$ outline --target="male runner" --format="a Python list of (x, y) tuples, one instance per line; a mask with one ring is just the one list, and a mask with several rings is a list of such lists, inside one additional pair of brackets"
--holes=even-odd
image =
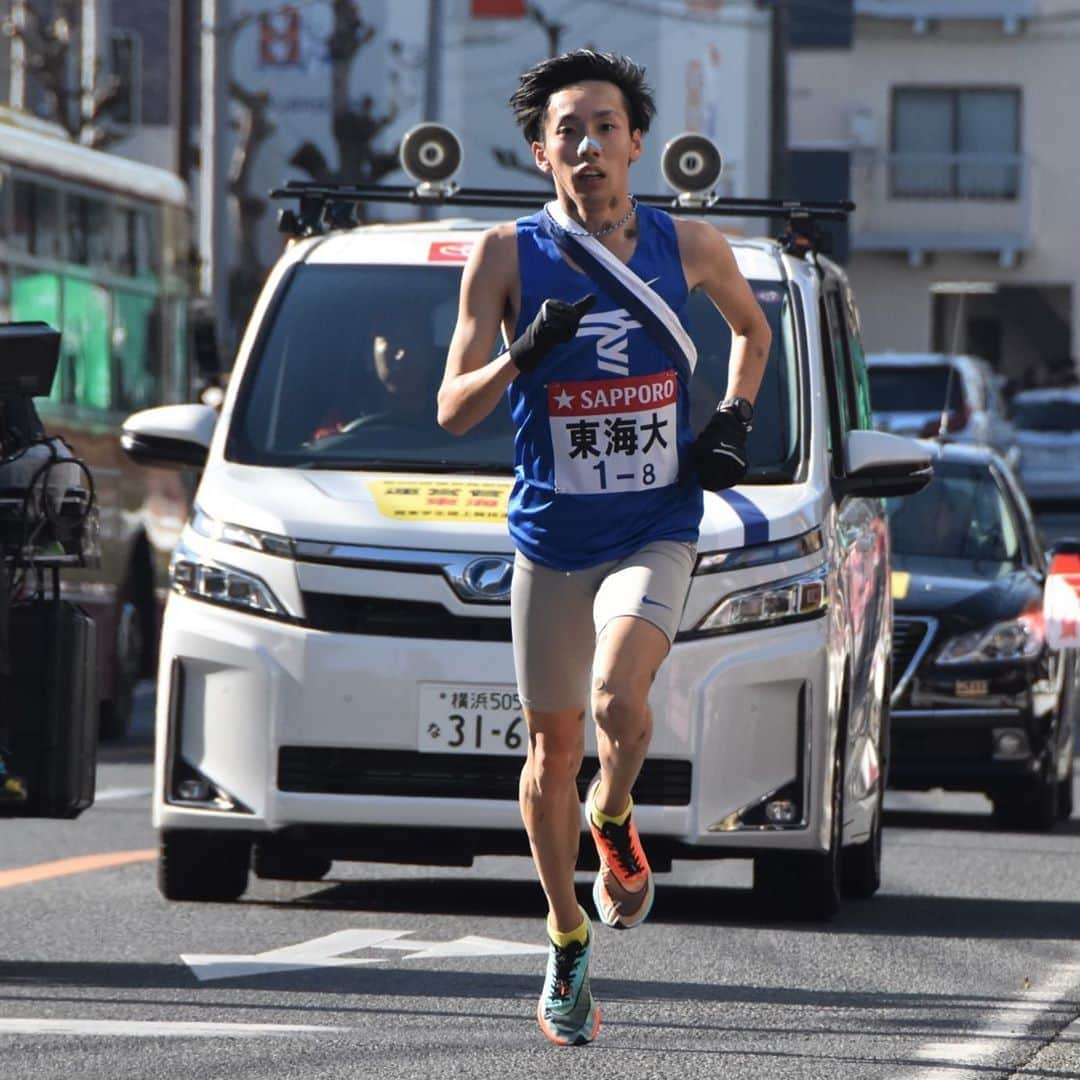
[[(587, 817), (601, 863), (592, 898), (604, 924), (623, 929), (641, 924), (653, 902), (653, 880), (631, 813), (631, 792), (652, 736), (648, 691), (676, 633), (692, 571), (702, 509), (702, 486), (715, 490), (737, 483), (746, 473), (745, 440), (771, 340), (769, 326), (720, 231), (702, 221), (678, 220), (632, 200), (627, 169), (642, 153), (642, 138), (656, 109), (642, 69), (624, 57), (581, 49), (541, 62), (523, 75), (510, 103), (539, 169), (553, 180), (555, 200), (545, 211), (486, 231), (475, 245), (464, 270), (457, 323), (438, 400), (439, 423), (460, 435), (487, 416), (506, 392), (516, 427), (515, 475), (507, 522), (517, 549), (511, 603), (516, 672), (530, 738), (520, 786), (520, 806), (539, 878), (548, 900), (549, 964), (537, 1015), (542, 1032), (557, 1044), (581, 1044), (594, 1038), (601, 1020), (587, 980), (592, 928), (573, 890), (582, 816), (576, 780), (583, 757), (585, 704), (591, 699), (601, 769), (586, 795)], [(703, 288), (733, 330), (727, 396), (696, 441), (688, 423), (688, 378), (645, 328), (563, 255), (551, 238), (551, 220), (596, 239), (680, 314), (691, 289)], [(509, 347), (489, 362), (500, 326)]]

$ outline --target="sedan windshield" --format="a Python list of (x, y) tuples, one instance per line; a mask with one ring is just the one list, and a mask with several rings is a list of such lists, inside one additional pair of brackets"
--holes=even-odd
[(966, 463), (936, 461), (932, 482), (918, 494), (887, 501), (894, 562), (901, 568), (912, 561), (951, 562), (949, 573), (961, 572), (958, 563), (968, 563), (967, 573), (973, 576), (993, 578), (1016, 569), (1023, 563), (1023, 553), (1017, 521), (989, 466)]
[[(268, 331), (261, 337), (246, 373), (229, 434), (227, 458), (246, 464), (336, 469), (402, 469), (510, 472), (513, 466), (513, 427), (505, 403), (463, 437), (453, 437), (436, 423), (436, 396), (456, 318), (461, 274), (457, 268), (371, 265), (300, 265), (284, 288)], [(753, 482), (786, 482), (795, 479), (801, 454), (795, 338), (788, 291), (778, 283), (751, 283), (773, 329), (773, 349), (759, 395), (749, 448)], [(725, 320), (705, 296), (693, 294), (687, 310), (700, 357), (691, 388), (691, 418), (696, 430), (703, 426), (725, 391), (731, 335)]]
[(1043, 399), (1028, 399), (1018, 396), (1013, 401), (1014, 424), (1022, 430), (1048, 433), (1061, 433), (1074, 434), (1080, 431), (1080, 399), (1075, 398)]

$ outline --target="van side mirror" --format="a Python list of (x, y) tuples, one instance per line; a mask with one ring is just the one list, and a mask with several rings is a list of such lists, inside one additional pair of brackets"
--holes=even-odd
[(132, 460), (142, 465), (172, 468), (203, 468), (219, 413), (211, 406), (200, 404), (182, 404), (157, 407), (132, 414), (124, 422), (121, 433), (121, 446)]
[(840, 482), (843, 495), (884, 498), (914, 494), (926, 486), (933, 474), (931, 452), (920, 443), (912, 439), (883, 432), (866, 430), (853, 430), (846, 435), (844, 445), (844, 475)]

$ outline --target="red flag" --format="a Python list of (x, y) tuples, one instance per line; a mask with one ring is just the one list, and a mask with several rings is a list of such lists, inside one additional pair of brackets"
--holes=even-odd
[(526, 0), (471, 0), (471, 16), (475, 18), (520, 18), (526, 16)]

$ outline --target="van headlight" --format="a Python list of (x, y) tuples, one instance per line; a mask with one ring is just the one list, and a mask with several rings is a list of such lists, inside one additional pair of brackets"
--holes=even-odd
[(692, 633), (702, 634), (735, 632), (810, 618), (823, 613), (827, 607), (827, 567), (823, 565), (805, 574), (757, 586), (728, 595), (695, 626)]
[(950, 638), (943, 645), (936, 659), (936, 664), (945, 665), (1034, 659), (1040, 655), (1045, 643), (1045, 633), (1041, 611), (1025, 613), (1014, 619), (1004, 621)]
[(196, 506), (193, 510), (190, 522), (190, 526), (194, 532), (209, 539), (281, 557), (292, 558), (295, 554), (293, 542), (289, 537), (264, 532), (216, 520)]
[(174, 592), (189, 597), (264, 615), (288, 617), (288, 613), (266, 583), (254, 574), (208, 560), (187, 548), (181, 543), (175, 548), (170, 561), (170, 586)]

